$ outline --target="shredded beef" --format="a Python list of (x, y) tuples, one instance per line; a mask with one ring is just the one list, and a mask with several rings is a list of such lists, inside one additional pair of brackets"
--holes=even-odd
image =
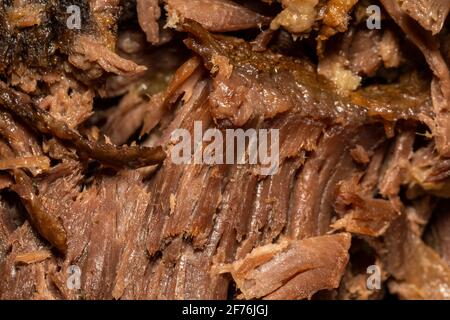
[(221, 271), (230, 272), (246, 299), (258, 298), (271, 299), (294, 299), (311, 298), (313, 294), (320, 290), (336, 288), (339, 284), (343, 269), (348, 261), (348, 250), (350, 246), (350, 235), (344, 233), (330, 236), (315, 237), (298, 241), (282, 240), (278, 243), (255, 248), (252, 252), (243, 259), (235, 262), (230, 266), (223, 266)]
[(407, 0), (403, 1), (401, 6), (404, 11), (413, 18), (417, 21), (426, 29), (432, 31), (433, 34), (437, 34), (442, 28), (448, 14), (450, 10), (450, 2), (447, 0), (429, 0), (417, 1)]
[(218, 32), (233, 31), (259, 27), (268, 23), (270, 19), (254, 12), (230, 0), (192, 0), (188, 3), (182, 0), (166, 0), (166, 3), (169, 16), (169, 24), (176, 25), (186, 19), (191, 19), (199, 23), (208, 30)]
[(137, 10), (139, 23), (142, 29), (146, 34), (147, 41), (155, 44), (160, 41), (159, 30), (159, 26), (158, 21), (161, 15), (161, 11), (159, 7), (159, 0), (137, 0), (136, 7), (137, 5)]
[[(228, 0), (131, 0), (29, 0), (0, 2), (0, 299), (93, 300), (166, 299), (373, 299), (450, 299), (450, 136), (449, 107), (450, 96), (448, 0), (382, 0), (381, 29), (367, 27), (369, 1), (347, 0), (232, 1)], [(243, 140), (247, 148), (231, 147), (229, 132), (271, 134), (278, 144), (266, 144), (267, 153), (276, 159), (274, 166), (252, 162), (254, 147), (264, 146), (262, 141)], [(81, 28), (68, 28), (69, 4), (80, 8)], [(180, 162), (174, 157), (182, 142), (175, 139), (179, 132), (191, 138)], [(67, 285), (72, 267), (80, 272), (80, 288)], [(372, 268), (379, 270), (379, 290), (367, 285)], [(236, 157), (215, 162), (222, 149)]]

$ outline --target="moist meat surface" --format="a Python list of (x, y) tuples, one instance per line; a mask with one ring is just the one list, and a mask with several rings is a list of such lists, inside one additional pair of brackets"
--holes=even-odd
[[(449, 0), (396, 1), (320, 0), (239, 1), (225, 0), (138, 0), (134, 1), (102, 0), (55, 1), (51, 0), (6, 0), (0, 2), (0, 299), (383, 299), (394, 295), (402, 299), (450, 299), (450, 117), (450, 40), (448, 16)], [(179, 164), (171, 157), (178, 146), (172, 136), (178, 129), (194, 137), (199, 123), (203, 134), (213, 129), (219, 134), (238, 129), (260, 132), (278, 130), (278, 170), (262, 175), (260, 163), (198, 163), (196, 148), (189, 148), (186, 163)], [(367, 268), (375, 265), (381, 269), (381, 290), (367, 288)], [(369, 5), (381, 8), (381, 29), (368, 29)], [(74, 265), (80, 269), (80, 287), (67, 286), (69, 271)], [(194, 142), (207, 148), (207, 140)], [(250, 147), (242, 157), (250, 159)]]

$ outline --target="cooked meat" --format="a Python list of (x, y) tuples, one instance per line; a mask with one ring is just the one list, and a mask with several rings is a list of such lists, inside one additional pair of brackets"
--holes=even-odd
[(37, 3), (24, 3), (16, 2), (12, 7), (7, 9), (7, 17), (8, 21), (13, 28), (22, 28), (31, 27), (36, 25), (40, 25), (42, 21), (42, 15), (45, 9), (44, 5)]
[(137, 0), (136, 5), (139, 23), (142, 29), (146, 34), (147, 41), (151, 43), (156, 44), (160, 41), (159, 30), (159, 26), (158, 21), (161, 15), (161, 11), (159, 7), (159, 0)]
[(354, 160), (355, 161), (362, 164), (368, 164), (370, 161), (370, 157), (366, 150), (361, 146), (357, 144), (355, 148), (351, 150), (351, 154)]
[(402, 61), (403, 57), (400, 46), (399, 41), (395, 34), (391, 30), (387, 30), (383, 35), (381, 40), (379, 44), (379, 53), (381, 57), (386, 68), (390, 68), (399, 67)]
[[(370, 1), (346, 0), (190, 0), (128, 0), (7, 0), (0, 3), (0, 299), (371, 299), (381, 299), (395, 295), (401, 299), (450, 299), (450, 242), (449, 238), (450, 158), (449, 100), (450, 94), (448, 0), (382, 0), (381, 29), (368, 29)], [(381, 289), (374, 290), (367, 283), (372, 267), (378, 267)]]
[(145, 67), (137, 65), (133, 62), (122, 58), (97, 41), (86, 36), (80, 36), (75, 39), (72, 50), (72, 53), (69, 57), (69, 61), (78, 68), (84, 71), (88, 71), (93, 72), (93, 68), (97, 65), (107, 72), (111, 72), (120, 75), (129, 75), (138, 74), (146, 70)]
[(406, 176), (408, 172), (409, 161), (412, 155), (415, 138), (415, 133), (412, 131), (407, 131), (399, 134), (396, 139), (393, 149), (390, 153), (390, 158), (387, 163), (386, 168), (381, 178), (379, 186), (381, 195), (393, 197), (399, 194), (401, 185), (409, 178)]
[[(52, 268), (56, 268), (55, 258), (53, 256), (49, 259), (30, 264), (17, 264), (16, 258), (35, 251), (44, 250), (45, 244), (37, 238), (35, 232), (28, 222), (24, 222), (22, 225), (12, 230), (8, 238), (10, 245), (11, 252), (3, 259), (0, 268), (0, 272), (2, 279), (0, 286), (0, 299), (54, 299), (55, 295), (51, 292), (49, 279), (46, 279), (47, 270), (51, 270)], [(12, 271), (15, 276), (10, 277)]]
[(382, 62), (381, 60), (381, 56), (378, 51), (379, 50), (378, 46), (381, 41), (378, 36), (381, 36), (372, 30), (367, 31), (360, 31), (355, 34), (352, 40), (351, 46), (349, 49), (349, 53), (350, 67), (353, 71), (357, 73), (361, 73), (369, 76), (374, 74)]
[(190, 19), (199, 23), (208, 30), (216, 32), (221, 32), (241, 30), (260, 27), (270, 22), (270, 18), (258, 14), (230, 0), (191, 0), (188, 2), (181, 0), (166, 0), (169, 17), (169, 24), (175, 26), (186, 19)]
[(299, 0), (282, 0), (283, 10), (271, 23), (271, 28), (275, 30), (282, 26), (290, 32), (296, 34), (298, 34), (310, 30), (314, 24), (317, 15), (317, 11), (316, 7), (320, 0)]
[(424, 118), (430, 118), (434, 116), (432, 101), (430, 94), (429, 83), (421, 78), (419, 74), (415, 73), (406, 74), (397, 82), (390, 84), (379, 84), (367, 86), (351, 94), (353, 101), (366, 107), (370, 116), (383, 118), (384, 120), (413, 119), (421, 120)]
[[(385, 270), (394, 276), (395, 280), (389, 284), (391, 291), (397, 294), (404, 299), (449, 299), (448, 286), (450, 282), (450, 269), (447, 263), (431, 248), (424, 244), (422, 240), (412, 233), (405, 221), (403, 216), (398, 219), (387, 232), (384, 240), (384, 244), (380, 244), (379, 249)], [(428, 281), (429, 277), (436, 281)]]
[(411, 0), (406, 0), (402, 2), (401, 7), (406, 13), (422, 25), (426, 29), (430, 31), (434, 34), (439, 33), (443, 26), (447, 16), (450, 10), (450, 1), (446, 0), (421, 0), (417, 1)]
[(0, 170), (7, 170), (23, 168), (33, 168), (42, 170), (46, 170), (50, 168), (50, 161), (48, 157), (42, 156), (37, 156), (35, 157), (30, 157), (16, 158), (10, 159), (0, 160)]
[(48, 76), (43, 79), (50, 83), (49, 95), (39, 100), (38, 104), (40, 108), (49, 111), (50, 114), (56, 118), (65, 122), (68, 126), (73, 128), (76, 127), (85, 121), (91, 114), (93, 106), (94, 93), (93, 91), (82, 86), (73, 79), (69, 77), (59, 77), (59, 79), (53, 79), (56, 77)]
[(20, 197), (30, 216), (32, 222), (35, 226), (39, 233), (61, 252), (65, 253), (67, 249), (67, 235), (64, 227), (60, 219), (53, 213), (46, 211), (41, 199), (36, 194), (34, 189), (33, 180), (23, 171), (16, 171), (14, 174), (16, 183), (12, 188)]
[(393, 18), (395, 22), (399, 25), (409, 38), (420, 50), (423, 54), (432, 71), (436, 78), (432, 83), (432, 94), (434, 110), (436, 116), (434, 120), (426, 120), (436, 137), (436, 145), (439, 151), (443, 156), (447, 156), (450, 152), (448, 149), (449, 144), (448, 141), (450, 134), (448, 131), (448, 115), (446, 112), (450, 98), (450, 71), (439, 49), (438, 42), (419, 26), (415, 25), (411, 18), (409, 18), (407, 14), (402, 11), (398, 2), (393, 0), (381, 0), (386, 10)]
[(51, 257), (51, 253), (49, 250), (43, 249), (41, 250), (34, 251), (27, 253), (26, 253), (16, 256), (16, 262), (18, 263), (22, 263), (29, 264), (43, 261)]
[(450, 266), (450, 235), (449, 231), (450, 227), (450, 217), (448, 209), (448, 204), (444, 203), (435, 213), (435, 215), (430, 223), (430, 228), (429, 233), (430, 243), (444, 260)]
[(137, 130), (141, 126), (146, 107), (146, 101), (135, 91), (131, 91), (126, 95), (124, 96), (113, 115), (109, 116), (104, 130), (105, 134), (109, 137), (114, 144), (125, 144), (128, 140)]
[(231, 265), (218, 268), (220, 272), (230, 272), (243, 294), (243, 298), (250, 299), (256, 298), (273, 299), (300, 299), (311, 298), (318, 290), (337, 288), (344, 270), (349, 258), (348, 253), (351, 238), (349, 234), (344, 233), (335, 235), (318, 237), (297, 241), (282, 240), (278, 243), (255, 248), (252, 252), (243, 259), (235, 262)]
[[(349, 14), (358, 1), (356, 0), (331, 0), (326, 2), (324, 10), (322, 10), (323, 16), (320, 17), (323, 23), (323, 25), (320, 30), (319, 40), (323, 41), (328, 39), (332, 36), (339, 32), (346, 32), (350, 18)], [(319, 41), (319, 52), (321, 43)]]
[(381, 236), (387, 229), (390, 225), (400, 214), (392, 203), (383, 199), (375, 199), (371, 196), (363, 193), (361, 187), (355, 180), (359, 177), (355, 177), (350, 181), (344, 181), (340, 186), (336, 199), (336, 211), (344, 216), (333, 224), (332, 227), (337, 230), (342, 229), (352, 233), (377, 237)]
[[(210, 100), (213, 116), (219, 120), (229, 120), (233, 125), (242, 126), (251, 119), (269, 119), (287, 111), (295, 112), (303, 116), (319, 119), (335, 119), (341, 123), (365, 121), (365, 109), (352, 104), (344, 98), (335, 93), (330, 84), (318, 77), (308, 63), (287, 58), (268, 52), (262, 54), (253, 52), (250, 45), (242, 40), (230, 38), (217, 38), (208, 33), (197, 24), (191, 23), (184, 26), (195, 38), (186, 40), (187, 45), (203, 57), (206, 65), (215, 75)], [(321, 92), (326, 86), (330, 95), (322, 95)], [(299, 92), (293, 88), (303, 88)]]
[(369, 30), (365, 28), (356, 30), (352, 28), (345, 33), (337, 36), (328, 42), (320, 59), (318, 67), (318, 73), (329, 79), (344, 94), (357, 89), (361, 84), (362, 76), (371, 77), (375, 76), (380, 70), (383, 65), (386, 68), (395, 68), (400, 66), (402, 54), (399, 41), (391, 30), (387, 29), (384, 33), (378, 30)]
[(96, 143), (83, 138), (80, 134), (70, 128), (64, 123), (54, 118), (49, 114), (32, 103), (28, 97), (12, 90), (4, 83), (0, 81), (0, 104), (5, 108), (21, 118), (25, 122), (37, 130), (45, 134), (51, 134), (60, 139), (68, 142), (74, 145), (78, 151), (86, 154), (91, 157), (109, 164), (130, 167), (139, 167), (158, 163), (164, 159), (165, 155), (161, 148), (142, 148), (133, 146), (131, 147), (126, 146), (118, 147), (113, 145)]

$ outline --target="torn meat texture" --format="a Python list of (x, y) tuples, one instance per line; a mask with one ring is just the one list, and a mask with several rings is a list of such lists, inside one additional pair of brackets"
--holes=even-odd
[(50, 167), (50, 159), (45, 156), (31, 156), (33, 157), (12, 158), (4, 160), (0, 160), (0, 170), (7, 170), (23, 168), (29, 168), (36, 169), (44, 171), (48, 170)]
[(8, 254), (10, 246), (9, 240), (12, 233), (22, 224), (24, 220), (19, 203), (14, 203), (8, 202), (5, 196), (1, 196), (0, 219), (0, 264), (2, 264), (6, 255)]
[(448, 204), (444, 204), (435, 214), (430, 224), (429, 236), (428, 236), (430, 244), (448, 265), (450, 266), (450, 232), (449, 234), (450, 226), (450, 215), (448, 209)]
[(136, 5), (139, 23), (142, 29), (146, 35), (147, 41), (153, 44), (157, 44), (160, 40), (159, 31), (159, 25), (158, 21), (161, 15), (161, 11), (159, 5), (159, 0), (137, 0)]
[[(378, 240), (367, 238), (372, 248), (374, 248), (380, 260), (378, 265), (382, 271), (393, 276), (392, 280), (388, 282), (389, 291), (398, 294), (401, 299), (448, 299), (448, 287), (450, 283), (448, 277), (448, 266), (444, 260), (430, 247), (425, 244), (421, 239), (421, 232), (419, 228), (423, 230), (423, 226), (418, 228), (418, 223), (426, 224), (430, 213), (430, 206), (426, 197), (421, 200), (413, 201), (411, 205), (406, 209), (396, 205), (401, 214), (392, 222), (382, 237)], [(429, 281), (425, 279), (434, 279), (434, 281)], [(398, 203), (397, 199), (392, 204)]]
[(386, 169), (382, 175), (379, 185), (380, 193), (384, 196), (394, 197), (399, 194), (401, 185), (406, 183), (409, 178), (408, 174), (409, 162), (413, 152), (413, 146), (415, 139), (415, 131), (407, 131), (399, 134), (397, 137), (395, 143), (387, 161)]
[[(397, 293), (402, 299), (438, 299), (449, 300), (450, 275), (450, 269), (447, 263), (432, 249), (428, 246), (424, 244), (422, 240), (415, 235), (409, 230), (399, 230), (399, 228), (407, 228), (407, 224), (403, 224), (403, 227), (400, 223), (392, 227), (385, 239), (386, 247), (390, 253), (382, 255), (383, 261), (388, 271), (393, 274), (396, 280), (389, 284), (391, 292)], [(394, 258), (391, 252), (395, 252), (399, 256)], [(435, 279), (431, 282), (427, 279)], [(398, 248), (399, 251), (392, 251)]]
[(154, 95), (145, 107), (144, 116), (144, 122), (141, 135), (148, 133), (158, 125), (162, 118), (169, 110), (169, 106), (181, 97), (182, 97), (185, 102), (189, 100), (198, 93), (195, 89), (197, 87), (198, 83), (201, 78), (203, 71), (201, 67), (200, 60), (198, 57), (193, 57), (184, 63), (175, 73), (171, 81), (167, 87), (163, 92)]
[(107, 98), (118, 97), (133, 90), (143, 98), (152, 96), (165, 90), (173, 75), (180, 65), (184, 63), (187, 57), (178, 53), (179, 47), (175, 47), (166, 52), (167, 47), (154, 47), (150, 46), (146, 43), (145, 36), (140, 31), (128, 31), (120, 32), (118, 42), (119, 54), (123, 57), (135, 63), (146, 67), (148, 71), (131, 76), (125, 76), (110, 74), (107, 77), (105, 85), (99, 93), (103, 97)]
[(321, 27), (320, 32), (318, 38), (318, 50), (320, 55), (322, 44), (322, 42), (328, 39), (334, 35), (339, 32), (344, 32), (347, 30), (350, 19), (350, 13), (353, 8), (357, 3), (357, 0), (330, 0), (325, 2), (325, 7), (321, 10), (318, 18), (322, 21), (323, 25)]
[[(184, 24), (195, 38), (186, 40), (187, 45), (202, 56), (206, 66), (215, 75), (210, 100), (213, 116), (218, 120), (229, 120), (233, 125), (241, 126), (251, 119), (260, 120), (273, 118), (278, 114), (289, 111), (315, 119), (328, 119), (342, 123), (365, 121), (365, 109), (353, 104), (337, 94), (330, 84), (317, 76), (310, 64), (305, 61), (294, 60), (269, 52), (263, 54), (252, 52), (250, 45), (242, 40), (231, 38), (219, 38), (209, 34), (197, 24)], [(328, 88), (330, 95), (322, 95), (324, 88)]]
[(374, 199), (371, 195), (363, 194), (361, 187), (358, 183), (358, 177), (354, 177), (351, 181), (346, 181), (341, 184), (336, 199), (336, 211), (344, 216), (331, 225), (336, 230), (343, 229), (348, 232), (356, 234), (367, 235), (373, 237), (378, 237), (385, 233), (392, 221), (399, 217), (400, 213), (391, 202), (383, 199)]
[[(184, 284), (186, 280), (175, 281), (177, 273), (183, 277), (186, 268), (183, 258), (183, 249), (188, 257), (192, 255), (190, 246), (179, 242), (178, 238), (188, 236), (196, 249), (205, 248), (205, 264), (231, 262), (242, 257), (261, 241), (272, 242), (283, 230), (288, 221), (289, 202), (290, 196), (288, 191), (293, 187), (282, 183), (289, 177), (294, 183), (295, 175), (302, 161), (301, 155), (297, 161), (285, 160), (287, 167), (272, 179), (259, 181), (249, 167), (233, 167), (217, 166), (209, 169), (201, 166), (190, 165), (183, 168), (166, 162), (154, 178), (156, 192), (151, 203), (159, 203), (163, 205), (149, 207), (151, 220), (152, 230), (147, 241), (147, 250), (152, 256), (159, 251), (176, 250), (175, 257), (171, 252), (166, 261), (165, 252), (161, 261), (157, 260), (149, 276), (152, 282), (151, 286), (160, 288), (160, 293), (149, 298), (194, 297)], [(315, 141), (319, 138), (323, 128), (319, 122), (306, 121), (292, 113), (267, 125), (280, 127), (281, 153), (283, 157), (296, 157), (303, 150), (314, 150)], [(200, 95), (201, 99), (198, 103), (193, 104), (188, 100), (181, 104), (181, 110), (176, 110), (173, 122), (192, 131), (192, 121), (201, 118), (206, 128), (211, 119), (201, 108), (208, 96)], [(216, 285), (224, 282), (222, 277), (214, 277), (198, 282), (197, 290), (203, 291), (202, 297), (217, 297)], [(323, 187), (330, 200), (317, 199), (318, 204), (322, 201), (331, 207), (333, 188), (325, 183), (333, 173), (331, 170), (323, 170)], [(320, 217), (321, 226), (317, 233), (328, 231), (330, 217)], [(362, 134), (353, 142), (361, 144), (365, 141), (369, 150), (369, 145), (378, 145)], [(333, 177), (333, 181), (340, 179), (350, 170), (344, 164), (340, 173)], [(291, 142), (293, 136), (305, 139), (301, 145)], [(304, 223), (305, 228), (314, 229), (307, 226), (317, 218), (313, 215), (310, 220)], [(278, 199), (281, 189), (287, 193), (285, 199)], [(270, 232), (266, 239), (258, 234), (263, 230)], [(178, 200), (188, 197), (191, 199), (188, 205)], [(352, 161), (349, 152), (345, 160), (351, 167)], [(274, 200), (269, 202), (266, 197), (261, 197), (260, 192)], [(336, 154), (335, 162), (341, 158), (341, 152)], [(342, 153), (348, 148), (344, 142)], [(310, 136), (313, 129), (317, 137)], [(302, 237), (308, 238), (308, 234), (301, 233)], [(341, 145), (329, 143), (328, 147)], [(267, 218), (277, 223), (269, 224)], [(233, 247), (240, 247), (235, 254)], [(342, 135), (343, 142), (349, 136)], [(371, 128), (366, 134), (375, 132)], [(377, 135), (373, 139), (377, 140), (381, 137)], [(248, 212), (244, 216), (238, 212)], [(291, 219), (299, 219), (298, 214)], [(191, 98), (198, 99), (194, 93)], [(327, 168), (333, 168), (333, 162)], [(197, 298), (200, 291), (195, 291)], [(296, 226), (298, 222), (290, 222)], [(201, 270), (196, 266), (194, 270)]]
[(39, 100), (38, 104), (40, 108), (49, 111), (50, 114), (56, 118), (65, 122), (69, 127), (74, 128), (85, 121), (91, 114), (93, 106), (94, 93), (93, 91), (82, 86), (73, 79), (69, 77), (60, 77), (59, 81), (53, 82), (53, 78), (48, 76), (50, 84), (49, 95)]
[(330, 231), (330, 227), (334, 214), (334, 206), (339, 182), (350, 178), (359, 171), (353, 161), (350, 150), (358, 144), (362, 145), (369, 150), (376, 148), (384, 139), (384, 135), (380, 128), (368, 127), (363, 129), (353, 130), (335, 127), (324, 134), (317, 147), (316, 151), (305, 164), (298, 176), (293, 189), (293, 200), (287, 232), (292, 237), (301, 239), (320, 235)]
[[(360, 89), (350, 95), (355, 103), (366, 107), (370, 116), (377, 118), (381, 118), (387, 121), (393, 121), (401, 119), (412, 119), (421, 120), (430, 118), (434, 116), (432, 101), (430, 94), (429, 82), (425, 81), (419, 74), (415, 73), (406, 74), (397, 81), (391, 84), (382, 84), (370, 85)], [(390, 137), (396, 135), (392, 132), (392, 127), (387, 132)], [(385, 127), (389, 129), (389, 125)]]
[(12, 71), (11, 77), (11, 81), (10, 79), (12, 85), (19, 88), (26, 93), (30, 93), (34, 92), (37, 88), (38, 81), (43, 77), (36, 71), (26, 67), (22, 62)]
[[(69, 60), (74, 66), (84, 71), (88, 71), (91, 78), (96, 78), (102, 75), (102, 70), (120, 75), (135, 75), (143, 72), (147, 69), (143, 66), (140, 66), (129, 60), (124, 59), (97, 41), (87, 36), (78, 36), (75, 40)], [(98, 69), (99, 66), (101, 70)]]
[[(388, 15), (383, 14), (383, 30), (367, 30), (364, 25), (366, 1), (348, 0), (269, 1), (169, 0), (164, 1), (74, 0), (82, 12), (81, 30), (68, 29), (65, 1), (29, 0), (4, 2), (0, 7), (0, 205), (0, 299), (303, 299), (381, 299), (391, 293), (402, 299), (449, 299), (450, 278), (447, 199), (450, 195), (450, 160), (446, 158), (448, 122), (448, 30), (442, 26), (448, 12), (439, 1), (429, 17), (422, 15), (431, 1), (398, 1), (382, 0)], [(195, 149), (186, 155), (191, 163), (177, 164), (171, 156), (178, 146), (172, 139), (173, 130), (184, 129), (193, 136), (195, 123), (222, 133), (229, 129), (279, 130), (278, 168), (273, 175), (262, 175), (262, 165), (199, 163)], [(381, 268), (382, 291), (367, 289), (367, 267), (374, 264)], [(419, 60), (408, 55), (404, 34), (422, 51), (434, 76), (433, 81)], [(81, 271), (80, 290), (67, 287), (68, 271), (75, 264)], [(168, 13), (169, 36), (160, 28)], [(197, 144), (208, 148), (207, 140)]]
[(67, 235), (64, 226), (58, 216), (51, 212), (46, 211), (46, 210), (42, 203), (42, 199), (38, 197), (34, 189), (34, 180), (27, 175), (22, 171), (18, 170), (14, 172), (15, 184), (12, 188), (19, 196), (23, 204), (29, 213), (30, 219), (40, 235), (50, 243), (58, 250), (63, 253), (65, 253), (67, 249)]
[(439, 33), (443, 26), (448, 14), (450, 10), (450, 0), (404, 0), (401, 4), (402, 10), (406, 12), (410, 16), (418, 22), (420, 23), (423, 28), (430, 31), (434, 34)]
[(419, 194), (424, 191), (437, 196), (447, 198), (449, 193), (448, 176), (449, 178), (448, 164), (448, 160), (439, 156), (434, 143), (431, 143), (419, 149), (412, 155), (407, 174), (408, 192), (412, 195)]
[[(432, 161), (427, 164), (430, 165), (432, 170), (427, 172), (422, 177), (426, 178), (420, 180), (423, 182), (428, 182), (433, 183), (445, 182), (450, 175), (449, 168), (449, 163), (448, 159), (444, 159), (440, 157), (433, 152), (431, 152), (430, 159)], [(424, 165), (424, 169), (429, 169), (430, 167), (426, 168), (427, 163), (419, 162), (418, 165)], [(429, 149), (423, 151), (429, 151)]]
[(448, 142), (450, 134), (447, 124), (448, 122), (448, 115), (446, 112), (450, 98), (450, 71), (439, 49), (439, 45), (435, 38), (432, 38), (429, 33), (411, 19), (401, 8), (399, 2), (392, 0), (380, 0), (388, 13), (401, 28), (407, 36), (420, 50), (423, 54), (427, 62), (434, 74), (435, 78), (432, 83), (432, 94), (435, 116), (434, 120), (424, 117), (424, 121), (429, 125), (436, 137), (436, 145), (441, 155), (446, 156), (450, 153), (449, 149), (450, 143)]
[(282, 27), (294, 34), (299, 34), (303, 32), (308, 31), (311, 29), (315, 22), (317, 14), (316, 6), (319, 4), (319, 0), (282, 0), (280, 1), (283, 6), (283, 11), (276, 16), (271, 23), (271, 29), (275, 30)]
[(119, 145), (126, 143), (129, 139), (138, 129), (142, 124), (142, 119), (146, 110), (145, 101), (137, 91), (133, 90), (126, 94), (121, 101), (112, 115), (109, 116), (105, 125), (104, 130), (105, 134), (109, 137), (114, 144)]
[(83, 137), (77, 132), (68, 127), (65, 123), (53, 118), (50, 114), (39, 108), (31, 102), (29, 97), (14, 91), (7, 87), (6, 84), (0, 82), (0, 102), (3, 107), (17, 115), (25, 122), (42, 133), (51, 133), (60, 139), (68, 142), (74, 145), (79, 151), (88, 155), (98, 160), (114, 165), (130, 167), (140, 167), (158, 163), (166, 157), (161, 147), (155, 148), (145, 148), (134, 146), (122, 146), (120, 147), (108, 144), (103, 144), (90, 141)]
[(382, 62), (381, 57), (378, 46), (381, 41), (380, 36), (376, 31), (371, 30), (357, 31), (353, 37), (349, 52), (350, 67), (356, 74), (364, 74), (368, 76), (372, 76), (380, 66)]
[(168, 24), (171, 26), (176, 26), (181, 23), (186, 19), (190, 19), (199, 23), (208, 30), (214, 32), (223, 32), (241, 30), (260, 27), (266, 25), (270, 22), (270, 18), (266, 17), (254, 12), (247, 8), (229, 0), (191, 0), (187, 2), (183, 0), (166, 0), (166, 6), (169, 16)]
[(44, 14), (45, 8), (43, 4), (35, 3), (25, 3), (20, 1), (15, 3), (12, 8), (7, 9), (8, 21), (13, 28), (22, 28), (31, 27), (36, 25), (40, 25), (43, 19), (42, 15)]
[(244, 298), (249, 299), (257, 298), (270, 299), (310, 299), (316, 292), (320, 290), (337, 288), (349, 258), (348, 251), (350, 244), (351, 236), (345, 233), (334, 235), (317, 237), (298, 241), (282, 240), (278, 243), (255, 248), (251, 253), (241, 260), (237, 261), (230, 265), (218, 267), (219, 272), (230, 272), (242, 293)]
[(379, 53), (383, 61), (384, 66), (387, 68), (392, 68), (399, 67), (401, 63), (404, 58), (400, 46), (399, 41), (397, 37), (391, 30), (386, 30), (383, 34), (382, 38), (379, 44)]
[(16, 262), (19, 263), (30, 264), (40, 262), (45, 260), (51, 257), (51, 253), (49, 250), (45, 249), (40, 249), (42, 250), (33, 251), (16, 256)]
[[(75, 214), (66, 210), (63, 219), (69, 231), (68, 257), (74, 260), (66, 260), (66, 265), (76, 261), (85, 276), (83, 280), (83, 291), (87, 299), (119, 299), (127, 288), (144, 273), (146, 258), (142, 240), (141, 225), (145, 216), (145, 209), (149, 198), (141, 183), (139, 174), (125, 172), (115, 177), (106, 178), (100, 181), (78, 197), (75, 206)], [(104, 220), (103, 224), (97, 223)], [(83, 236), (79, 237), (80, 231)]]
[(440, 154), (444, 157), (448, 157), (449, 153), (448, 149), (450, 132), (449, 126), (447, 126), (447, 121), (448, 121), (446, 113), (449, 107), (450, 96), (450, 74), (449, 78), (440, 81), (433, 79), (431, 86), (431, 92), (433, 104), (435, 115), (434, 122), (431, 122), (429, 118), (424, 118), (424, 122), (427, 123), (435, 136), (436, 146)]
[[(57, 2), (46, 0), (32, 0), (34, 1), (6, 3), (1, 5), (0, 10), (1, 21), (0, 26), (1, 33), (0, 40), (0, 72), (5, 73), (14, 69), (21, 63), (33, 69), (45, 68), (50, 69), (56, 68), (68, 59), (57, 53), (61, 52), (70, 56), (74, 48), (79, 50), (73, 54), (79, 54), (72, 59), (86, 70), (87, 59), (94, 59), (95, 55), (87, 47), (99, 49), (105, 54), (106, 59), (110, 58), (115, 64), (120, 64), (108, 50), (115, 50), (117, 21), (119, 14), (119, 1), (92, 0), (88, 1), (77, 0), (69, 4), (79, 6), (81, 15), (81, 30), (74, 30), (67, 27), (68, 19), (67, 5)], [(85, 37), (93, 37), (97, 40), (96, 45), (86, 41)]]
[(344, 34), (337, 36), (328, 42), (320, 59), (318, 67), (318, 73), (329, 79), (343, 93), (356, 90), (360, 85), (363, 76), (373, 77), (382, 66), (389, 68), (399, 67), (401, 63), (401, 52), (400, 45), (398, 40), (391, 30), (383, 31), (362, 29), (356, 30), (352, 28)]
[[(45, 252), (45, 245), (36, 236), (35, 232), (27, 221), (10, 232), (8, 239), (8, 246), (10, 247), (11, 253), (1, 261), (0, 266), (1, 281), (0, 282), (0, 298), (8, 300), (15, 299), (22, 299), (26, 300), (35, 299), (42, 299), (53, 300), (57, 298), (57, 294), (51, 286), (51, 282), (46, 276), (48, 271), (56, 267), (56, 258), (53, 257), (27, 264), (19, 262), (17, 259), (25, 256), (30, 256), (40, 251)], [(9, 277), (12, 273), (15, 277)]]
[(121, 0), (88, 0), (90, 18), (92, 26), (95, 31), (94, 31), (97, 36), (97, 40), (105, 46), (110, 50), (114, 50), (115, 48), (117, 25), (121, 8)]
[(8, 112), (0, 112), (0, 134), (4, 141), (1, 145), (3, 165), (13, 168), (17, 168), (21, 167), (26, 168), (34, 175), (37, 175), (45, 171), (49, 166), (49, 160), (42, 154), (42, 150), (37, 139), (28, 128), (17, 122), (14, 119)]

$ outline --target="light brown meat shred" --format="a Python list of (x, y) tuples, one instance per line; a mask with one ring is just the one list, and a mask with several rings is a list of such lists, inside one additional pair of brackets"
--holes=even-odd
[(169, 17), (168, 24), (175, 26), (187, 19), (193, 20), (199, 23), (205, 28), (210, 31), (219, 32), (234, 31), (260, 27), (267, 24), (270, 20), (270, 18), (263, 16), (248, 9), (230, 0), (192, 0), (188, 2), (181, 0), (166, 0)]
[(159, 26), (158, 21), (161, 15), (161, 11), (159, 7), (159, 0), (137, 0), (136, 4), (139, 24), (146, 35), (147, 41), (151, 43), (156, 44), (160, 41), (159, 30)]
[(278, 243), (255, 248), (251, 253), (241, 260), (236, 261), (231, 265), (218, 268), (221, 272), (230, 272), (243, 294), (243, 298), (250, 299), (258, 298), (271, 299), (300, 299), (311, 298), (313, 294), (320, 290), (337, 288), (344, 269), (349, 259), (348, 251), (351, 238), (350, 234), (345, 233), (329, 236), (325, 236), (296, 241), (282, 240)]
[(450, 10), (450, 0), (404, 0), (401, 5), (402, 10), (406, 12), (410, 16), (414, 19), (421, 24), (422, 27), (430, 31), (434, 34), (436, 34), (440, 32), (444, 24), (448, 14)]

